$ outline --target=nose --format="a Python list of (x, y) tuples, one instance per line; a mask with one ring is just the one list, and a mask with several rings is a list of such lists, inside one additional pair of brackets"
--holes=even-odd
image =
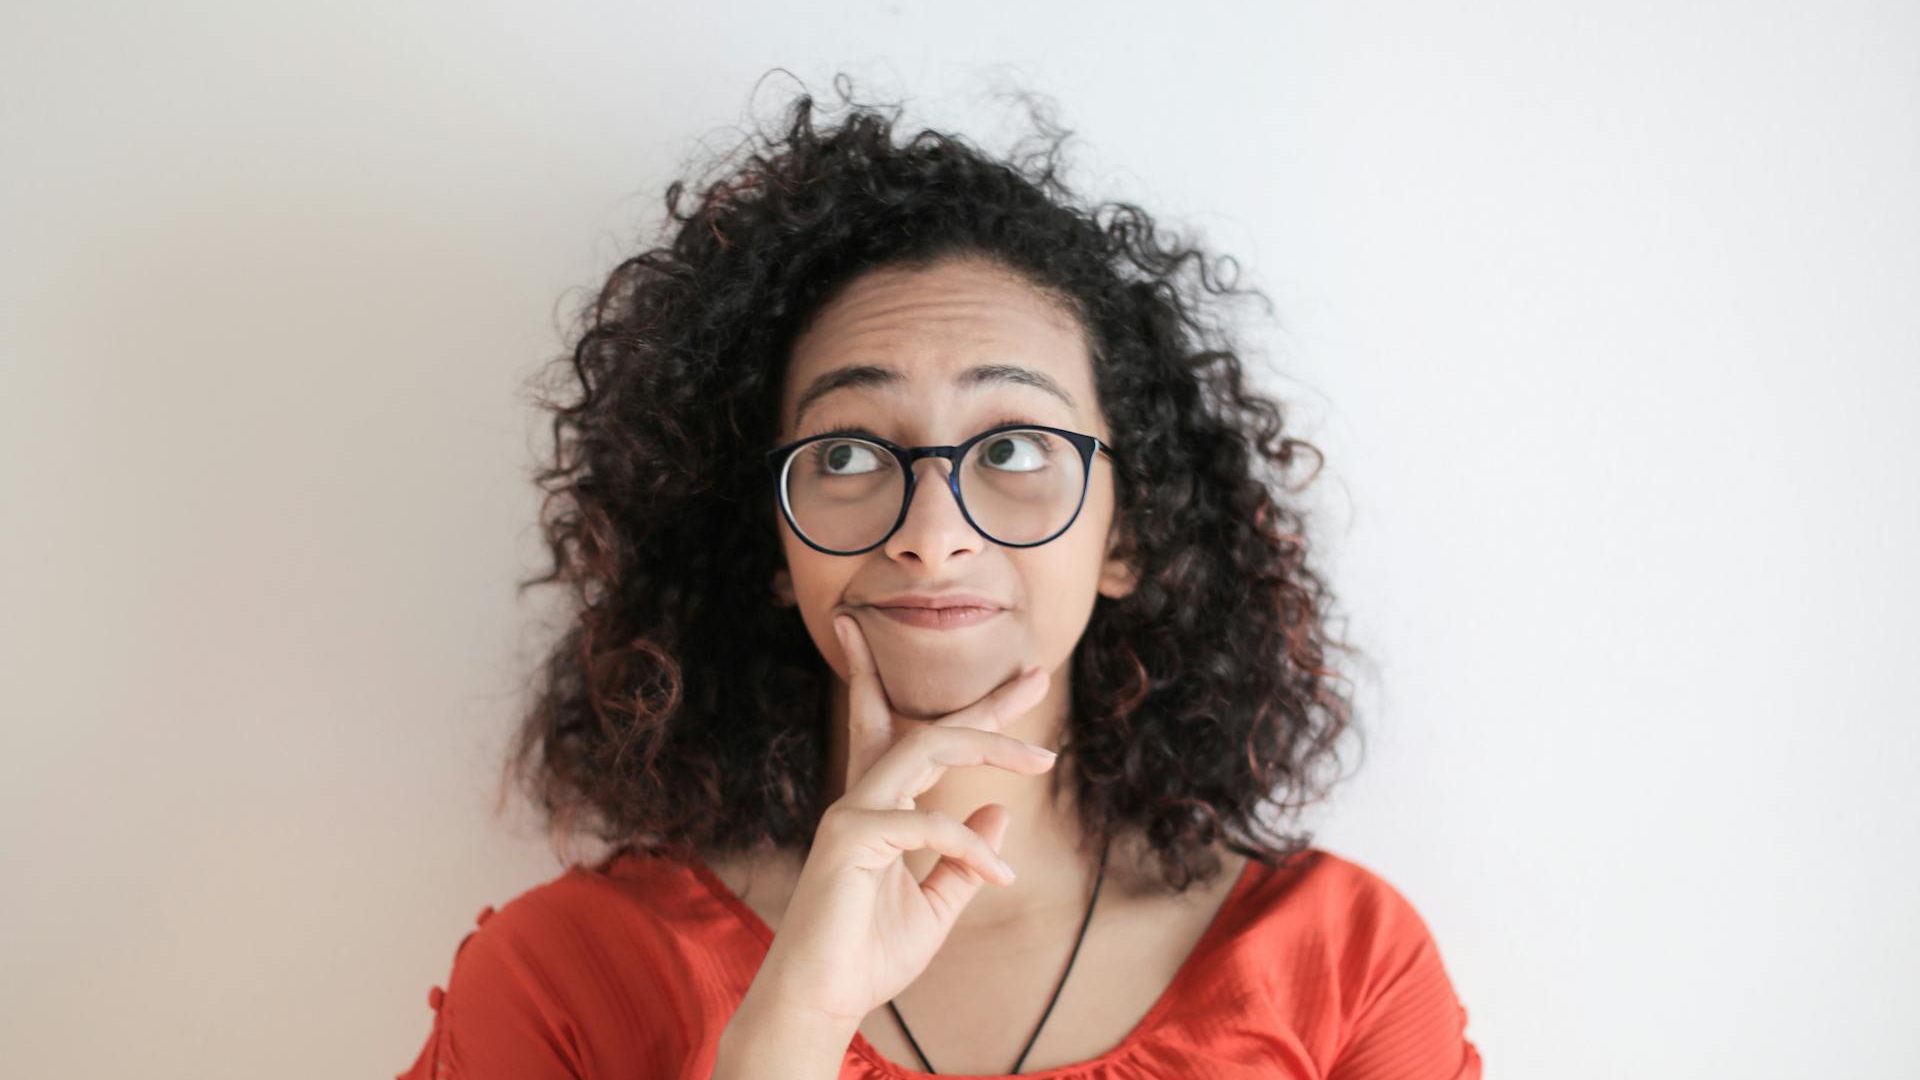
[(951, 558), (980, 549), (987, 541), (966, 519), (949, 484), (951, 463), (939, 458), (927, 458), (916, 462), (916, 482), (910, 495), (906, 515), (899, 528), (886, 542), (884, 549), (889, 557), (897, 560), (916, 559), (932, 570)]

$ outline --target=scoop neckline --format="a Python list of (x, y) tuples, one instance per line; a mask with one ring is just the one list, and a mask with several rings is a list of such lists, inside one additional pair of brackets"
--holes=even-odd
[[(910, 1069), (887, 1058), (856, 1028), (849, 1047), (891, 1080), (1005, 1080), (1011, 1077), (1030, 1077), (1036, 1080), (1070, 1080), (1095, 1068), (1111, 1065), (1131, 1055), (1178, 1000), (1178, 994), (1193, 975), (1201, 958), (1211, 951), (1226, 925), (1226, 914), (1238, 904), (1249, 889), (1260, 860), (1247, 855), (1235, 881), (1214, 912), (1204, 930), (1153, 1004), (1117, 1044), (1097, 1056), (1035, 1072), (1007, 1074), (972, 1074), (936, 1073)], [(771, 946), (775, 931), (696, 854), (690, 854), (687, 864), (694, 876), (766, 947)]]

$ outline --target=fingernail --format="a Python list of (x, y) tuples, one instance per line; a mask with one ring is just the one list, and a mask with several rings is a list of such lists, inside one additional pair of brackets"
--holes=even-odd
[(1017, 876), (1012, 867), (1003, 859), (995, 858), (999, 867), (1009, 878), (1013, 878)]

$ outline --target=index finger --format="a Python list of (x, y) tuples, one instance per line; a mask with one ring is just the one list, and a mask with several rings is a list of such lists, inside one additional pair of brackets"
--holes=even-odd
[(849, 789), (894, 742), (893, 713), (879, 680), (873, 658), (856, 620), (849, 615), (837, 613), (833, 617), (834, 630), (846, 654), (849, 669), (848, 760), (845, 788)]

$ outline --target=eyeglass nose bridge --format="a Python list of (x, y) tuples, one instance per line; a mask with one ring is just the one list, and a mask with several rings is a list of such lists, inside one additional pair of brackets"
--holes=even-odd
[(968, 524), (986, 540), (994, 540), (973, 519), (959, 488), (960, 463), (962, 447), (947, 445), (943, 446), (903, 447), (899, 455), (905, 476), (905, 489), (898, 517), (880, 544), (889, 542), (903, 525), (909, 513), (918, 482), (916, 463), (925, 458), (938, 458), (946, 460), (948, 464), (944, 485), (953, 497), (957, 507)]

